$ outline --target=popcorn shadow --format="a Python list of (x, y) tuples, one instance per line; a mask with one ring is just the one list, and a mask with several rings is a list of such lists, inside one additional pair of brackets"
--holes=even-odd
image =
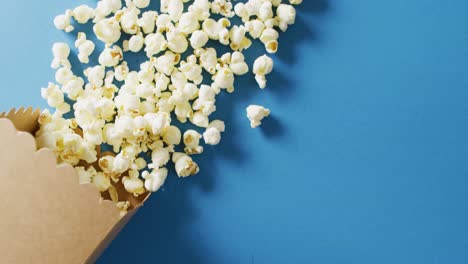
[(97, 263), (146, 263), (151, 260), (160, 263), (191, 263), (195, 264), (216, 263), (200, 246), (200, 239), (193, 237), (193, 233), (202, 233), (202, 230), (195, 232), (191, 225), (192, 221), (197, 218), (196, 212), (190, 198), (191, 182), (195, 178), (179, 180), (171, 174), (164, 190), (160, 191), (152, 196), (146, 204), (135, 216), (113, 242), (110, 247), (102, 256)]
[[(236, 93), (231, 95), (224, 92), (219, 95), (217, 103), (218, 111), (213, 114), (213, 118), (224, 120), (226, 124), (226, 131), (219, 146), (205, 146), (204, 154), (192, 157), (200, 165), (201, 171), (198, 175), (185, 179), (178, 179), (174, 172), (173, 167), (168, 168), (171, 172), (162, 190), (154, 194), (146, 204), (118, 236), (97, 263), (136, 263), (143, 262), (204, 264), (209, 263), (227, 263), (221, 259), (214, 259), (213, 254), (209, 254), (203, 244), (203, 237), (208, 235), (202, 230), (196, 230), (196, 224), (199, 205), (195, 201), (193, 194), (211, 196), (216, 192), (216, 180), (223, 177), (219, 162), (232, 162), (240, 166), (249, 158), (249, 148), (243, 144), (243, 134), (239, 131), (247, 128), (248, 121), (245, 115), (245, 107), (253, 102), (263, 93), (273, 93), (276, 97), (287, 100), (294, 94), (295, 78), (278, 66), (268, 77), (268, 87), (264, 90), (259, 89), (251, 73), (236, 77)], [(298, 47), (306, 42), (308, 45), (319, 41), (317, 31), (309, 27), (305, 21), (306, 17), (323, 14), (329, 9), (328, 0), (304, 0), (298, 9), (297, 23), (286, 32), (281, 34), (279, 51), (275, 56), (286, 68), (295, 64), (299, 58)], [(265, 119), (261, 131), (266, 138), (273, 139), (284, 137), (287, 131), (282, 121), (275, 116)], [(252, 67), (254, 59), (266, 53), (262, 44), (255, 43), (252, 48), (244, 52), (248, 64)], [(132, 55), (132, 59), (129, 63), (132, 69), (136, 69), (145, 56), (142, 54)], [(151, 5), (148, 9), (159, 10), (159, 1), (151, 1)], [(92, 29), (88, 36), (95, 36)]]
[(280, 120), (275, 116), (273, 115), (264, 120), (262, 126), (260, 126), (260, 128), (263, 134), (268, 138), (276, 138), (284, 136), (286, 131), (284, 126)]

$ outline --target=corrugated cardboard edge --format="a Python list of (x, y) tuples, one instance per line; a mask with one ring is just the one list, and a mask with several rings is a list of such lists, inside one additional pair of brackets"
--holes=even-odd
[[(21, 108), (0, 114), (0, 178), (3, 182), (0, 189), (6, 197), (18, 197), (17, 189), (25, 191), (18, 200), (9, 199), (0, 206), (2, 213), (0, 220), (0, 263), (93, 263), (100, 255), (141, 206), (141, 203), (125, 216), (121, 218), (119, 211), (111, 201), (102, 201), (99, 191), (92, 185), (78, 185), (78, 177), (72, 167), (68, 165), (57, 165), (55, 157), (51, 151), (46, 149), (36, 150), (36, 143), (32, 135), (38, 127), (39, 110)], [(48, 200), (47, 206), (43, 205), (39, 199)], [(144, 197), (143, 202), (148, 198)]]

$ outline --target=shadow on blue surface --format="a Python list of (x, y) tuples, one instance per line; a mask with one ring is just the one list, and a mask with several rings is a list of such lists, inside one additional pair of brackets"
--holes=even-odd
[[(155, 263), (189, 263), (194, 264), (229, 263), (228, 259), (218, 259), (212, 254), (207, 254), (199, 241), (189, 235), (196, 233), (198, 237), (204, 237), (203, 230), (190, 230), (191, 224), (197, 217), (197, 210), (193, 204), (190, 197), (192, 190), (200, 190), (207, 193), (212, 192), (216, 187), (216, 178), (223, 174), (216, 166), (215, 160), (220, 158), (240, 164), (248, 157), (247, 147), (242, 145), (242, 139), (237, 137), (240, 121), (234, 118), (239, 115), (236, 111), (250, 99), (258, 93), (271, 93), (286, 100), (294, 90), (294, 79), (275, 70), (268, 78), (269, 82), (266, 92), (259, 89), (252, 75), (238, 77), (236, 81), (236, 92), (232, 95), (224, 93), (219, 95), (218, 104), (218, 111), (214, 114), (215, 118), (225, 120), (227, 127), (221, 144), (213, 148), (207, 146), (202, 156), (196, 158), (201, 168), (201, 174), (189, 179), (179, 180), (175, 175), (170, 175), (162, 191), (155, 193), (142, 209), (126, 227), (97, 263), (115, 263), (116, 255), (119, 255), (119, 263), (133, 263), (144, 262), (150, 259), (155, 259)], [(327, 0), (305, 0), (298, 8), (298, 17), (295, 25), (280, 36), (280, 50), (274, 57), (287, 65), (293, 65), (299, 56), (296, 50), (297, 45), (305, 42), (312, 43), (318, 39), (317, 34), (302, 21), (304, 16), (322, 15), (329, 7)], [(264, 124), (261, 130), (266, 138), (275, 138), (282, 137), (286, 132), (281, 120), (272, 115)], [(245, 52), (247, 62), (252, 66), (254, 58), (264, 53), (264, 48), (257, 43), (254, 47)], [(143, 244), (139, 241), (149, 241)], [(243, 122), (248, 122), (246, 118)]]

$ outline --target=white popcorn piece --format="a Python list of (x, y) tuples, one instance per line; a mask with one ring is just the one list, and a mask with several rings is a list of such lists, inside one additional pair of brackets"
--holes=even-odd
[(193, 130), (188, 130), (184, 133), (183, 137), (183, 141), (185, 145), (184, 151), (188, 154), (190, 155), (195, 154), (200, 154), (203, 152), (203, 148), (200, 144), (200, 139), (203, 137), (197, 131)]
[(83, 93), (84, 81), (81, 77), (76, 77), (66, 82), (62, 87), (62, 91), (72, 100), (76, 101), (79, 96)]
[(70, 54), (70, 49), (67, 43), (54, 43), (52, 48), (53, 56), (54, 57), (51, 66), (53, 69), (57, 69), (61, 67), (71, 68), (71, 65), (68, 59), (68, 58)]
[(133, 4), (138, 8), (142, 9), (148, 7), (150, 3), (150, 0), (133, 0)]
[(95, 24), (93, 28), (95, 34), (96, 34), (97, 38), (107, 44), (112, 44), (116, 42), (120, 39), (121, 35), (121, 30), (119, 22), (112, 18), (108, 18), (110, 19), (104, 19)]
[(66, 10), (65, 14), (62, 14), (55, 17), (54, 21), (53, 21), (55, 26), (58, 30), (62, 30), (66, 32), (70, 32), (74, 30), (74, 28), (71, 24), (72, 11), (70, 10)]
[(262, 124), (262, 120), (270, 115), (270, 110), (262, 106), (256, 105), (249, 105), (246, 110), (248, 119), (250, 120), (250, 124), (252, 128), (256, 128), (260, 126)]
[(207, 33), (205, 31), (201, 30), (195, 30), (191, 35), (190, 40), (190, 44), (193, 49), (198, 49), (204, 47), (207, 43), (209, 39), (209, 37)]
[(81, 63), (85, 63), (85, 64), (89, 63), (89, 56), (93, 53), (95, 48), (95, 44), (91, 41), (86, 39), (86, 34), (82, 32), (81, 32), (79, 33), (78, 34), (77, 39), (75, 42), (75, 46), (78, 50), (78, 58)]
[(87, 77), (90, 84), (96, 87), (101, 87), (104, 83), (103, 78), (104, 80), (105, 74), (105, 67), (100, 65), (96, 66), (87, 68), (84, 72), (84, 75)]
[(144, 189), (144, 184), (142, 180), (136, 177), (128, 177), (126, 176), (122, 178), (122, 182), (126, 191), (133, 194), (136, 197), (146, 192), (145, 187)]
[(146, 190), (150, 191), (151, 192), (155, 192), (159, 190), (162, 186), (164, 183), (166, 179), (168, 174), (168, 170), (165, 168), (159, 168), (161, 169), (154, 170), (150, 173), (146, 171), (142, 173), (142, 176), (145, 180), (144, 185)]
[(154, 33), (156, 24), (157, 16), (158, 18), (158, 13), (155, 11), (146, 11), (148, 12), (144, 12), (138, 20), (137, 23), (138, 26), (142, 29), (143, 33), (147, 34)]
[(180, 144), (181, 140), (181, 131), (175, 126), (169, 126), (165, 128), (164, 128), (162, 132), (162, 137), (164, 142), (168, 145), (176, 145)]
[(200, 28), (200, 26), (199, 22), (197, 18), (194, 13), (186, 12), (188, 13), (183, 13), (180, 18), (177, 27), (177, 29), (184, 34), (187, 35), (191, 34)]
[(97, 187), (100, 192), (104, 192), (108, 190), (111, 185), (111, 183), (110, 178), (105, 175), (101, 172), (97, 172), (93, 177), (92, 179), (92, 183)]
[(89, 20), (94, 18), (94, 9), (93, 9), (87, 5), (81, 5), (77, 7), (72, 11), (73, 18), (80, 24), (84, 24), (88, 22)]
[(289, 3), (293, 5), (298, 5), (302, 3), (304, 1), (302, 0), (289, 0)]
[(245, 58), (243, 54), (241, 52), (237, 52), (232, 53), (231, 58), (229, 65), (230, 68), (235, 75), (242, 75), (246, 74), (249, 70), (249, 68), (246, 62), (245, 63)]
[(164, 166), (169, 162), (170, 158), (170, 154), (168, 149), (167, 148), (159, 147), (160, 148), (153, 149), (152, 156), (152, 163), (148, 166), (151, 168), (156, 169), (160, 168)]
[(138, 22), (138, 16), (140, 12), (139, 9), (130, 7), (120, 11), (118, 11), (118, 17), (120, 17), (120, 24), (122, 31), (128, 34), (132, 35), (137, 33), (139, 29)]
[(152, 56), (157, 54), (167, 49), (168, 45), (168, 43), (165, 38), (161, 33), (151, 33), (145, 37), (145, 51), (147, 55), (147, 57), (151, 58)]
[(178, 176), (181, 177), (188, 177), (197, 174), (199, 171), (199, 167), (197, 163), (195, 163), (191, 157), (183, 153), (174, 153), (172, 159), (175, 165), (175, 169)]
[(272, 72), (273, 68), (273, 60), (269, 57), (267, 55), (263, 55), (255, 60), (253, 68), (253, 73), (255, 74), (255, 78), (257, 82), (262, 89), (266, 87), (266, 83), (267, 83), (266, 79), (266, 75), (267, 75)]
[(128, 49), (133, 52), (138, 52), (142, 49), (144, 45), (145, 39), (143, 36), (143, 34), (139, 33), (141, 34), (134, 35), (131, 37), (130, 38), (128, 42)]
[(167, 45), (170, 50), (175, 53), (184, 53), (187, 49), (189, 44), (188, 43), (187, 39), (183, 33), (177, 30), (172, 30), (166, 33), (168, 45)]
[(220, 132), (225, 132), (225, 125), (224, 121), (220, 120), (214, 120), (212, 121), (211, 121), (207, 128), (215, 128)]
[(207, 130), (203, 133), (203, 137), (206, 144), (211, 145), (217, 145), (220, 143), (221, 139), (221, 132), (215, 127), (210, 127), (206, 129)]
[(123, 52), (121, 48), (116, 45), (112, 47), (106, 47), (100, 55), (99, 58), (99, 64), (106, 67), (113, 67), (118, 65), (119, 63), (123, 58)]
[(287, 30), (288, 26), (294, 24), (295, 22), (296, 16), (296, 12), (295, 8), (291, 5), (285, 4), (280, 4), (277, 9), (276, 14), (277, 12), (278, 24), (279, 27), (283, 32)]
[(167, 11), (170, 17), (173, 22), (178, 22), (183, 13), (184, 7), (183, 1), (181, 0), (168, 0)]

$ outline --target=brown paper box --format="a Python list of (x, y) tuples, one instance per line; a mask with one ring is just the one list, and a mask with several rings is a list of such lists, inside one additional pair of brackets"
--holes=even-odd
[(125, 216), (121, 218), (118, 208), (110, 201), (102, 200), (99, 192), (92, 184), (80, 185), (74, 169), (68, 165), (57, 165), (54, 155), (50, 150), (45, 149), (37, 150), (33, 134), (38, 130), (38, 123), (39, 111), (31, 108), (14, 110), (7, 113), (0, 114), (0, 192), (4, 197), (0, 204), (0, 263), (93, 263), (140, 207), (146, 197), (131, 200), (133, 209)]

